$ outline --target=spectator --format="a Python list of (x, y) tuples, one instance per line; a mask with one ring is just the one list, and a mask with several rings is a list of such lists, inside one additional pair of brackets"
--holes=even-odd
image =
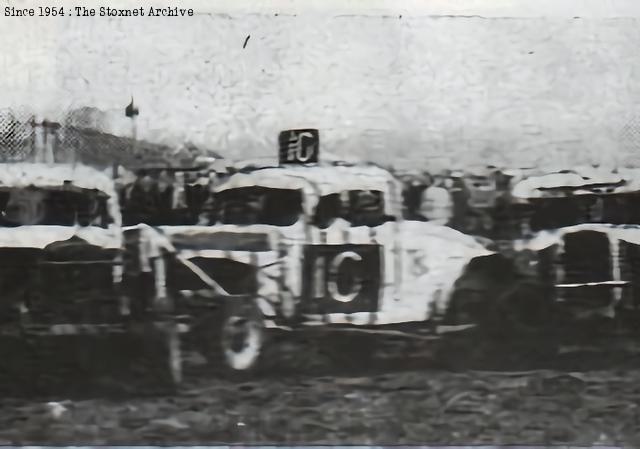
[(427, 186), (422, 195), (420, 207), (420, 214), (433, 224), (447, 225), (452, 218), (453, 214), (453, 203), (451, 195), (443, 185), (443, 180), (437, 180), (427, 175), (430, 179)]
[(405, 178), (404, 184), (403, 199), (405, 211), (405, 218), (411, 220), (419, 220), (423, 221), (427, 219), (420, 212), (421, 201), (424, 190), (427, 188), (429, 181), (425, 180), (423, 176), (415, 175), (410, 175)]
[(140, 223), (155, 224), (158, 208), (158, 186), (156, 181), (145, 171), (139, 171), (137, 176), (128, 193), (126, 200), (126, 224), (136, 224)]
[(463, 173), (457, 173), (449, 179), (451, 186), (448, 190), (450, 192), (453, 204), (452, 219), (449, 224), (452, 228), (466, 232), (467, 230), (467, 220), (470, 212), (469, 207), (469, 198), (470, 194), (467, 187), (462, 179)]
[(158, 184), (158, 219), (162, 221), (163, 224), (174, 224), (174, 201), (175, 179), (172, 173), (164, 169), (159, 175)]

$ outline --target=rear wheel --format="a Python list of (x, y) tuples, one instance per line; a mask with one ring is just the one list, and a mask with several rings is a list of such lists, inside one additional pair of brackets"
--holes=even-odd
[(450, 324), (476, 324), (475, 328), (457, 335), (452, 335), (443, 342), (439, 354), (439, 359), (449, 366), (460, 368), (505, 369), (521, 369), (543, 366), (551, 362), (557, 353), (558, 345), (554, 323), (553, 303), (549, 295), (535, 283), (524, 281), (515, 281), (505, 288), (481, 290), (473, 289), (456, 291), (452, 298), (449, 319)]
[(488, 306), (490, 299), (490, 293), (479, 289), (465, 288), (454, 291), (452, 296), (449, 309), (446, 318), (446, 324), (457, 325), (478, 324), (483, 322), (488, 311)]
[(501, 293), (490, 306), (486, 321), (483, 330), (495, 346), (500, 349), (506, 362), (511, 362), (522, 367), (543, 367), (549, 365), (557, 355), (559, 347), (553, 299), (543, 288), (533, 282), (521, 281), (516, 281)]
[(526, 281), (515, 281), (500, 293), (494, 300), (489, 302), (486, 320), (483, 324), (486, 330), (492, 335), (499, 337), (509, 337), (531, 335), (543, 335), (552, 336), (555, 332), (554, 326), (555, 316), (553, 299), (545, 290), (535, 283)]
[(445, 316), (445, 324), (455, 326), (472, 324), (476, 326), (466, 331), (452, 333), (443, 337), (438, 343), (435, 352), (436, 365), (442, 365), (445, 369), (461, 370), (486, 367), (493, 364), (491, 360), (495, 351), (485, 329), (490, 311), (490, 302), (493, 295), (485, 289), (470, 287), (472, 288), (459, 288), (453, 294), (450, 301), (448, 310)]

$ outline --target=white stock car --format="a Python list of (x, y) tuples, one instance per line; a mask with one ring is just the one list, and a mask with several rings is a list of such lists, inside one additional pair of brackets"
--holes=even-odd
[(194, 313), (210, 332), (209, 342), (216, 349), (209, 353), (233, 372), (250, 370), (259, 365), (266, 334), (270, 329), (299, 330), (307, 328), (378, 329), (411, 324), (433, 329), (438, 325), (452, 325), (462, 328), (479, 324), (493, 309), (489, 303), (512, 286), (512, 280), (516, 278), (508, 261), (486, 247), (485, 242), (447, 227), (419, 221), (406, 221), (402, 218), (400, 184), (389, 172), (376, 166), (315, 163), (254, 169), (232, 175), (227, 181), (213, 189), (214, 212), (208, 226), (163, 226), (145, 229), (148, 241), (157, 242), (168, 255), (165, 271), (167, 293), (175, 299), (176, 311), (189, 309), (188, 304), (224, 306), (210, 315), (204, 311)]

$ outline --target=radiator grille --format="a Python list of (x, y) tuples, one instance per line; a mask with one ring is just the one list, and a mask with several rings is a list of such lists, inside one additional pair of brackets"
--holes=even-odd
[(640, 308), (640, 245), (630, 243), (621, 240), (619, 254), (621, 278), (630, 282), (630, 285), (623, 292), (621, 306), (627, 309), (636, 309)]
[[(39, 324), (53, 324), (57, 323), (78, 324), (110, 323), (119, 319), (119, 300), (113, 280), (113, 264), (108, 261), (92, 263), (81, 262), (77, 263), (61, 262), (46, 263), (30, 252), (26, 257), (16, 257), (25, 255), (25, 251), (6, 251), (0, 259), (0, 286), (3, 293), (0, 303), (0, 322), (7, 324), (23, 320)], [(15, 259), (5, 258), (8, 254), (16, 255)], [(27, 308), (20, 314), (21, 304)]]
[(28, 304), (30, 320), (40, 323), (85, 323), (87, 324), (116, 322), (119, 317), (119, 305), (113, 282), (113, 266), (108, 263), (86, 264), (68, 264), (58, 265), (45, 263), (31, 270), (31, 289)]
[[(614, 279), (611, 252), (611, 245), (607, 234), (596, 231), (582, 231), (568, 234), (564, 238), (564, 250), (560, 258), (563, 274), (562, 279), (557, 279), (564, 285), (612, 281)], [(591, 308), (604, 307), (610, 304), (613, 299), (613, 288), (608, 285), (597, 285), (595, 286), (581, 286), (562, 289), (561, 297), (570, 305)]]

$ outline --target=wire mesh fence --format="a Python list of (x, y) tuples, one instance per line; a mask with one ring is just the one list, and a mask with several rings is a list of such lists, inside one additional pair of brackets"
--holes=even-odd
[(621, 151), (622, 155), (625, 160), (625, 165), (633, 166), (637, 167), (640, 166), (640, 115), (636, 114), (629, 119), (622, 128), (619, 135)]
[[(27, 108), (13, 108), (0, 111), (0, 161), (5, 162), (73, 162), (76, 158), (85, 159), (94, 153), (95, 145), (91, 145), (83, 138), (83, 134), (90, 132), (90, 128), (84, 129), (79, 127), (74, 123), (72, 114), (65, 114), (59, 122), (39, 117)], [(109, 142), (112, 150), (122, 145), (116, 142)]]
[(85, 107), (61, 112), (55, 115), (57, 120), (51, 120), (38, 116), (28, 108), (7, 108), (0, 111), (0, 162), (44, 162), (81, 163), (103, 168), (119, 165), (132, 168), (148, 165), (169, 166), (175, 165), (177, 153), (175, 149), (165, 145), (148, 142), (124, 136), (118, 136), (105, 131), (105, 113), (94, 108)]
[(15, 162), (29, 159), (33, 157), (35, 149), (35, 128), (33, 125), (35, 118), (34, 114), (25, 109), (5, 109), (0, 111), (0, 161), (5, 162)]

